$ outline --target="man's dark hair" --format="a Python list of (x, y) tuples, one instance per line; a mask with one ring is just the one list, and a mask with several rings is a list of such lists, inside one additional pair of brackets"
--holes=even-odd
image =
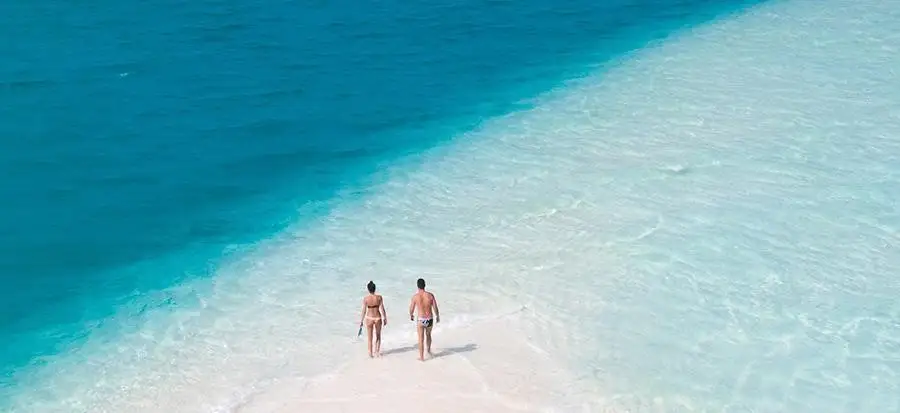
[(376, 286), (374, 282), (373, 281), (369, 281), (368, 285), (367, 283), (367, 288), (370, 293), (374, 293), (376, 289)]
[(417, 281), (417, 287), (420, 289), (424, 289), (426, 285), (425, 282), (425, 280), (421, 278), (420, 277)]

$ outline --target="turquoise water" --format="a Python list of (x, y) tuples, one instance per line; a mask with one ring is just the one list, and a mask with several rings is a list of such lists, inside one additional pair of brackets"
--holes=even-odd
[(0, 52), (5, 58), (0, 70), (0, 193), (4, 206), (0, 221), (0, 337), (7, 345), (0, 357), (5, 385), (11, 383), (11, 372), (82, 339), (92, 324), (139, 295), (211, 273), (222, 256), (239, 244), (251, 244), (292, 223), (321, 216), (334, 192), (358, 186), (387, 161), (437, 145), (488, 116), (522, 107), (522, 101), (595, 64), (672, 31), (755, 2), (657, 1), (627, 2), (529, 2), (327, 3), (200, 1), (126, 5), (102, 0), (89, 6), (57, 2), (8, 2), (0, 7)]
[[(200, 3), (126, 7), (100, 3), (90, 10), (58, 4), (0, 5), (0, 54), (12, 57), (0, 70), (0, 160), (2, 294), (0, 410), (13, 412), (256, 412), (354, 409), (419, 411), (409, 400), (433, 400), (435, 410), (627, 412), (892, 412), (900, 410), (900, 282), (894, 274), (900, 265), (900, 71), (900, 9), (878, 0), (783, 0), (770, 2), (521, 3), (393, 4)], [(414, 280), (423, 275), (442, 300), (442, 322), (435, 334), (438, 349), (469, 349), (423, 365), (405, 357), (415, 332), (396, 320)], [(384, 338), (391, 357), (368, 361), (355, 337), (359, 295), (370, 278), (376, 280), (393, 316)], [(382, 376), (393, 386), (346, 391), (378, 362), (391, 363)], [(430, 370), (440, 377), (424, 386), (409, 385)]]

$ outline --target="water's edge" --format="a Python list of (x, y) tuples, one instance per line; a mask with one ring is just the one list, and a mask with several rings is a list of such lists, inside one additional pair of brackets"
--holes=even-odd
[[(241, 233), (221, 235), (177, 251), (168, 251), (132, 264), (103, 270), (96, 279), (118, 279), (118, 286), (105, 297), (84, 295), (62, 298), (54, 303), (57, 313), (52, 327), (41, 325), (48, 319), (29, 319), (26, 314), (8, 327), (7, 334), (11, 337), (3, 366), (4, 378), (0, 385), (5, 387), (15, 384), (14, 372), (26, 365), (39, 366), (46, 362), (45, 356), (68, 351), (79, 346), (104, 319), (135, 298), (196, 278), (214, 275), (222, 263), (237, 255), (247, 253), (259, 241), (268, 239), (287, 228), (301, 228), (327, 214), (333, 206), (329, 200), (337, 193), (351, 192), (362, 196), (372, 184), (386, 178), (379, 174), (383, 167), (404, 158), (414, 157), (423, 150), (453, 143), (455, 137), (478, 126), (483, 119), (499, 116), (531, 107), (532, 99), (607, 64), (611, 64), (631, 51), (708, 21), (741, 11), (761, 1), (744, 0), (724, 6), (706, 0), (686, 7), (699, 7), (688, 21), (677, 13), (649, 23), (645, 21), (631, 22), (611, 36), (590, 46), (593, 52), (564, 56), (567, 60), (543, 67), (523, 68), (523, 73), (509, 75), (513, 78), (529, 78), (532, 82), (490, 92), (490, 97), (468, 109), (428, 124), (421, 124), (410, 130), (383, 132), (409, 136), (400, 140), (407, 142), (407, 146), (383, 153), (377, 158), (353, 158), (348, 161), (345, 175), (330, 188), (323, 189), (311, 197), (297, 194), (289, 178), (279, 180), (278, 188), (256, 198), (249, 198), (224, 206), (232, 217), (252, 213), (257, 225)], [(480, 99), (474, 95), (470, 101), (475, 102)], [(164, 302), (159, 305), (178, 305)], [(431, 139), (417, 139), (427, 135)]]

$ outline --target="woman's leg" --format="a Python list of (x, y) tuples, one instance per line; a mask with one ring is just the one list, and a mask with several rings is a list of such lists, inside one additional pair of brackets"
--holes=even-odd
[(368, 345), (368, 353), (370, 358), (373, 357), (373, 324), (371, 320), (366, 320), (367, 337)]
[(381, 336), (382, 324), (381, 320), (378, 320), (378, 321), (374, 323), (375, 331), (375, 352), (380, 358), (381, 354), (380, 348), (381, 344)]

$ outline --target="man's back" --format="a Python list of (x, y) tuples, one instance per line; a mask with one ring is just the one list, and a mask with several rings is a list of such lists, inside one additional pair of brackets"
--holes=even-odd
[(429, 319), (433, 317), (432, 310), (435, 300), (433, 294), (427, 291), (422, 290), (418, 292), (414, 295), (413, 300), (416, 304), (418, 315), (420, 319)]
[[(434, 324), (440, 322), (440, 310), (437, 302), (433, 294), (425, 290), (425, 280), (420, 278), (417, 281), (418, 292), (412, 297), (409, 310), (410, 320), (414, 320), (413, 311), (418, 310), (417, 330), (419, 346), (419, 360), (424, 361), (424, 352), (426, 347), (429, 355), (431, 355), (431, 345), (432, 341), (431, 334), (431, 330)], [(434, 314), (432, 313), (433, 308)]]

